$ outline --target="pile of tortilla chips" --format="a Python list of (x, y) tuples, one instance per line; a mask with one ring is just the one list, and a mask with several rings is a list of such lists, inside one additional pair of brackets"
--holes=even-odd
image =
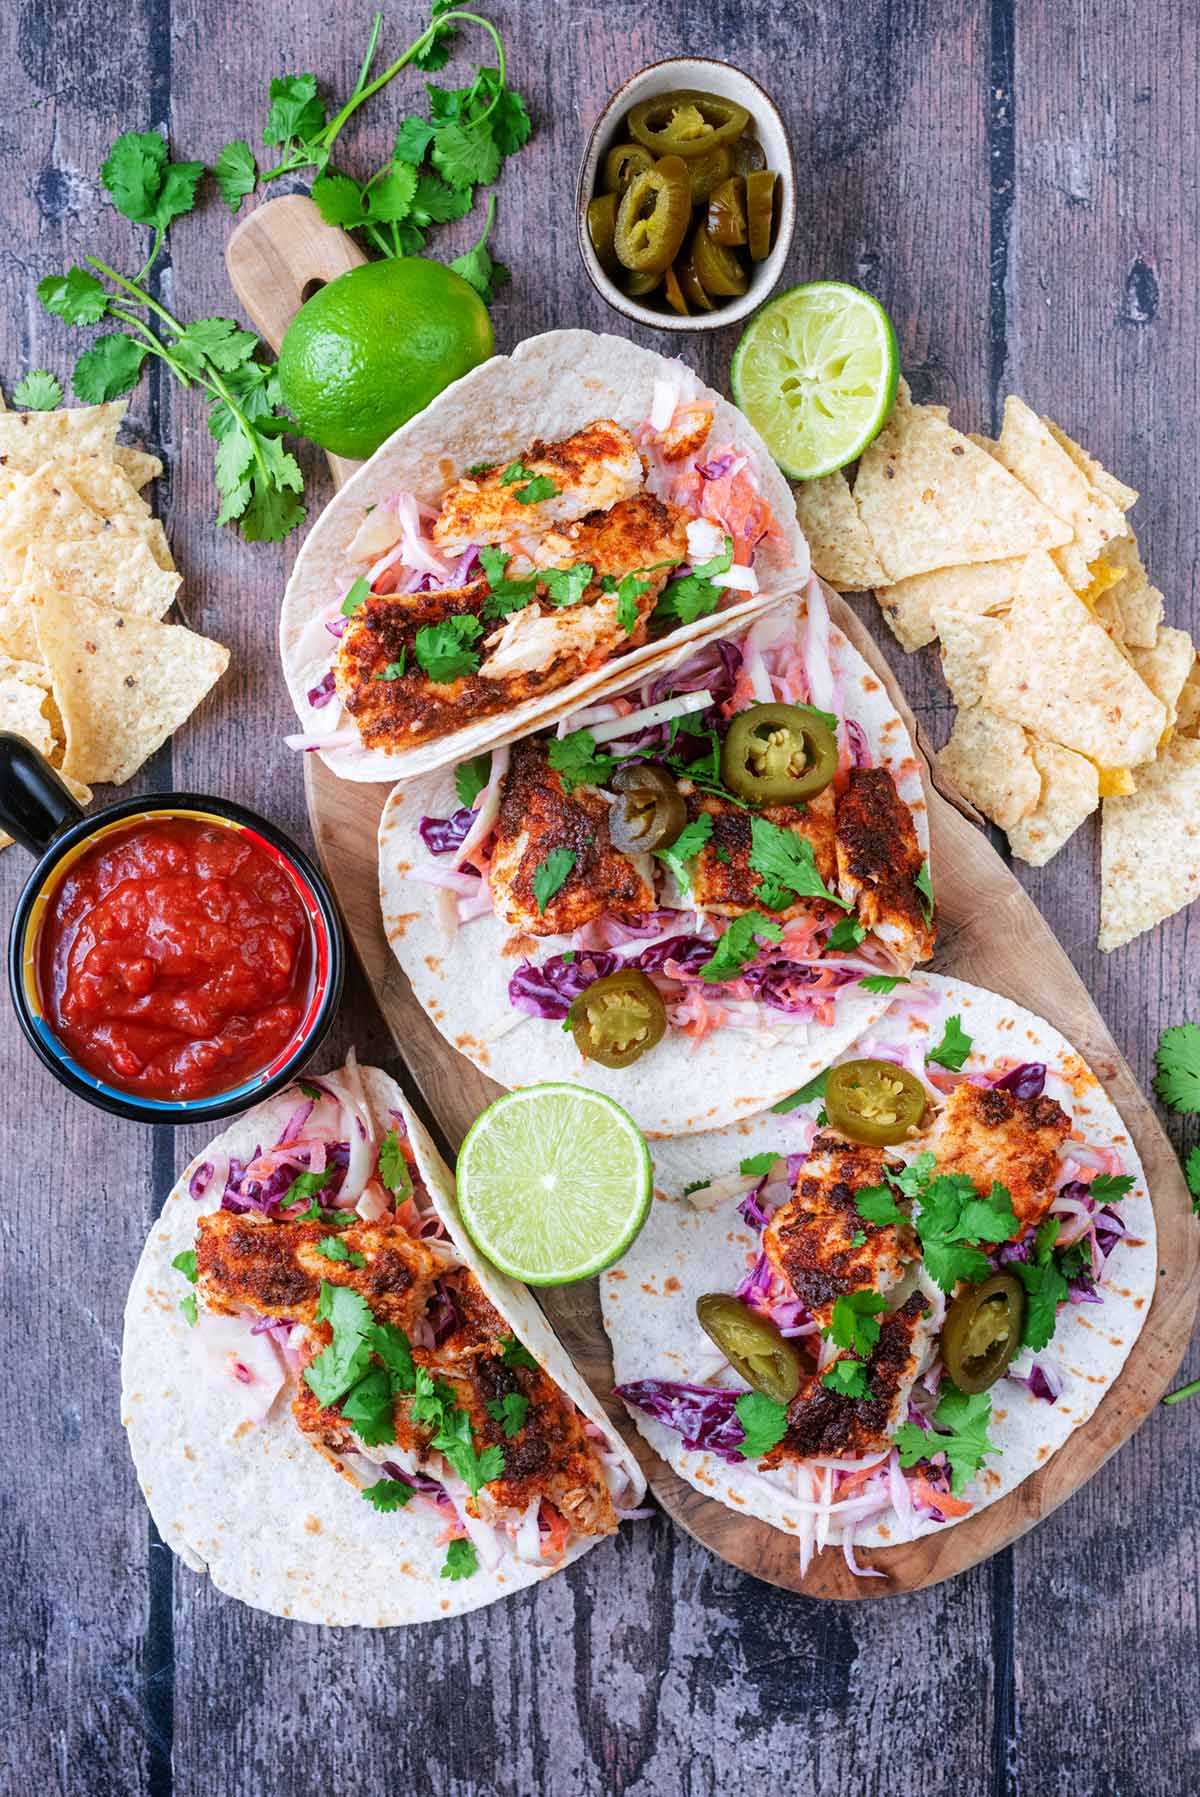
[(161, 622), (180, 584), (163, 529), (138, 490), (163, 472), (158, 458), (115, 442), (125, 402), (51, 412), (7, 413), (0, 402), (0, 728), (23, 735), (48, 757), (81, 802), (88, 802), (92, 782), (124, 783), (192, 712), (229, 663), (226, 648), (185, 628)]
[(1010, 395), (998, 442), (956, 431), (945, 408), (914, 405), (903, 382), (894, 413), (861, 459), (853, 488), (840, 473), (801, 486), (796, 505), (818, 574), (842, 590), (872, 588), (890, 628), (909, 652), (940, 638), (943, 671), (959, 710), (939, 764), (966, 798), (1008, 833), (1012, 853), (1037, 866), (1048, 860), (1102, 803), (1101, 949), (1118, 947), (1200, 896), (1200, 666), (1188, 632), (1163, 624), (1163, 595), (1150, 583), (1126, 515), (1138, 498), (1059, 428)]

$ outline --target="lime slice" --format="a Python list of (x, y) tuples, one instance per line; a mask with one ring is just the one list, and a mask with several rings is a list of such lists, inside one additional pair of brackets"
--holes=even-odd
[(627, 1113), (605, 1095), (568, 1083), (546, 1083), (515, 1090), (501, 1097), (475, 1121), (463, 1144), (457, 1162), (457, 1197), (463, 1221), (478, 1249), (499, 1269), (528, 1284), (571, 1283), (598, 1273), (622, 1255), (644, 1224), (652, 1198), (652, 1166), (645, 1140)]
[(846, 283), (816, 282), (792, 288), (765, 306), (745, 329), (732, 359), (731, 381), (734, 400), (761, 435), (787, 478), (806, 481), (837, 470), (856, 458), (880, 431), (894, 404), (899, 378), (899, 360), (895, 333), (887, 313), (870, 295)]

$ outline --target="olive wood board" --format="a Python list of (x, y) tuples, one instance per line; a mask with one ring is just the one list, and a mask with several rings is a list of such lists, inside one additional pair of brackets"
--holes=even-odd
[[(1186, 1351), (1200, 1303), (1200, 1241), (1177, 1159), (1152, 1109), (1057, 939), (1010, 869), (972, 820), (975, 815), (934, 771), (934, 762), (887, 662), (852, 609), (830, 591), (830, 616), (876, 672), (917, 745), (926, 778), (933, 876), (939, 909), (939, 943), (932, 966), (1019, 1002), (1051, 1022), (1083, 1053), (1120, 1112), (1146, 1170), (1158, 1228), (1159, 1281), (1148, 1317), (1123, 1369), (1095, 1412), (1041, 1468), (1003, 1498), (952, 1527), (919, 1541), (861, 1554), (886, 1580), (856, 1580), (836, 1549), (818, 1554), (802, 1578), (792, 1537), (704, 1497), (657, 1459), (611, 1392), (612, 1372), (596, 1282), (539, 1289), (537, 1294), (566, 1347), (635, 1452), (658, 1500), (678, 1524), (723, 1559), (758, 1578), (814, 1598), (864, 1599), (922, 1589), (965, 1570), (1012, 1542), (1066, 1500), (1122, 1445), (1159, 1402)], [(475, 1117), (501, 1090), (451, 1047), (418, 1003), (385, 938), (378, 896), (376, 834), (389, 786), (339, 781), (315, 754), (305, 758), (306, 797), (318, 854), (341, 907), (346, 927), (409, 1073), (409, 1087), (452, 1155)], [(310, 288), (365, 260), (343, 232), (325, 226), (311, 200), (291, 195), (259, 207), (235, 231), (226, 254), (231, 282), (258, 329), (275, 346)], [(339, 486), (357, 464), (330, 457), (333, 478)]]

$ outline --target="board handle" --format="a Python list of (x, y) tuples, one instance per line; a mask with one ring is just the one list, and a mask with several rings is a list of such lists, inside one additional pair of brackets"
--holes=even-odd
[[(368, 260), (345, 232), (324, 222), (313, 200), (303, 195), (288, 195), (270, 200), (246, 216), (230, 236), (225, 256), (228, 275), (236, 296), (260, 335), (278, 352), (285, 333), (296, 312), (318, 287)], [(339, 488), (362, 464), (358, 461), (326, 454), (335, 488)]]

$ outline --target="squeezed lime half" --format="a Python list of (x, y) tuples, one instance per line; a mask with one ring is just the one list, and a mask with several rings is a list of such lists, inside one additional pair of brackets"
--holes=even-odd
[(766, 305), (751, 321), (740, 339), (730, 368), (733, 399), (762, 436), (784, 474), (791, 480), (809, 480), (835, 471), (855, 459), (880, 431), (894, 404), (899, 378), (899, 358), (894, 330), (886, 311), (868, 294), (844, 282), (817, 282), (793, 287)]
[(503, 1272), (528, 1284), (570, 1283), (594, 1276), (621, 1256), (644, 1224), (652, 1198), (652, 1165), (646, 1143), (632, 1119), (618, 1104), (600, 1093), (568, 1083), (545, 1083), (515, 1090), (501, 1097), (475, 1121), (462, 1146), (457, 1162), (457, 1195), (463, 1222), (480, 1252)]

